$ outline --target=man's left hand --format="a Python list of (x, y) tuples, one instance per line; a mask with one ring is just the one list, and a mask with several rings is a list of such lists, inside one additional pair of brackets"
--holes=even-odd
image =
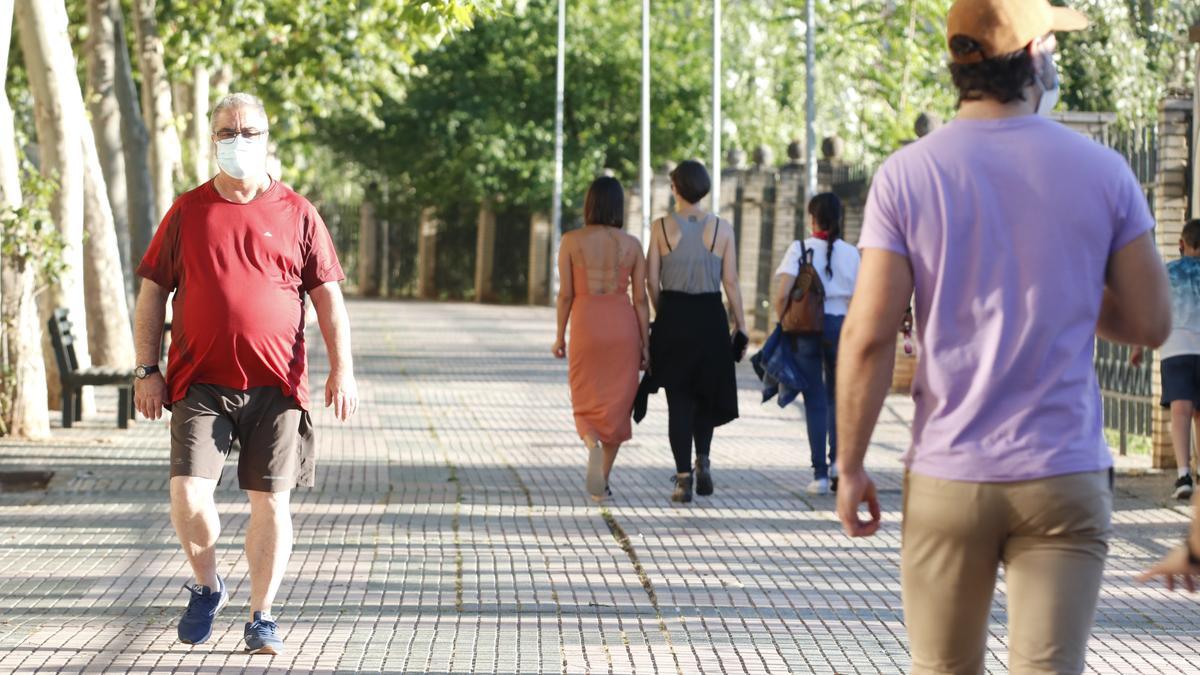
[(341, 421), (345, 421), (357, 411), (359, 399), (356, 381), (352, 374), (331, 373), (327, 380), (325, 390), (325, 407), (333, 407), (334, 415)]

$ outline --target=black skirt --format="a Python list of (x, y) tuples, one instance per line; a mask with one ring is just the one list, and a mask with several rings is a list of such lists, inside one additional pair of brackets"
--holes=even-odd
[(657, 385), (671, 391), (686, 391), (691, 393), (697, 402), (699, 412), (706, 414), (717, 427), (738, 418), (737, 385), (727, 317), (720, 293), (692, 294), (664, 290), (660, 296), (656, 318), (650, 334), (650, 368), (653, 379)]

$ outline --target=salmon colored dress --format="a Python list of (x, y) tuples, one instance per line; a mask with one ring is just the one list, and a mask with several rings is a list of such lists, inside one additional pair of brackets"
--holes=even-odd
[[(575, 294), (571, 310), (568, 350), (568, 373), (575, 422), (580, 438), (593, 437), (606, 444), (622, 443), (632, 438), (631, 413), (638, 385), (641, 354), (641, 338), (637, 317), (628, 292), (631, 265), (620, 263), (620, 246), (615, 244), (604, 261), (584, 261), (581, 250), (574, 253), (571, 270)], [(595, 263), (592, 270), (604, 270), (605, 284), (611, 291), (591, 293), (587, 262)]]

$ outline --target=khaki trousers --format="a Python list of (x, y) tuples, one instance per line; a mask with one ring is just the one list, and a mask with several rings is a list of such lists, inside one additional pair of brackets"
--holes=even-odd
[(1109, 470), (1012, 483), (975, 483), (937, 479), (910, 473), (905, 476), (901, 563), (903, 605), (915, 673), (982, 674), (992, 598), (999, 564), (1004, 563), (1007, 589), (1009, 665), (1011, 673), (1078, 673), (1083, 671), (1087, 642), (1093, 621), (1111, 529), (1112, 490)]

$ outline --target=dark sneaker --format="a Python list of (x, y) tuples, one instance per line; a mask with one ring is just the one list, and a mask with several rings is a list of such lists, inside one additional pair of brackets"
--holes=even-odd
[(695, 481), (695, 494), (702, 496), (708, 496), (712, 495), (714, 490), (709, 457), (705, 456), (697, 456), (694, 469)]
[(675, 488), (671, 496), (671, 502), (687, 503), (692, 501), (693, 474), (689, 473), (675, 476)]
[(222, 579), (218, 575), (218, 590), (214, 591), (208, 587), (197, 584), (192, 586), (183, 585), (191, 594), (187, 608), (177, 627), (178, 639), (184, 644), (202, 644), (211, 637), (213, 624), (216, 615), (228, 602), (228, 593)]
[(1184, 500), (1191, 498), (1193, 491), (1193, 477), (1189, 474), (1178, 478), (1174, 485), (1173, 497), (1177, 499)]
[(830, 490), (832, 493), (836, 493), (838, 488), (838, 479), (837, 468), (835, 464), (831, 464), (829, 467), (829, 474), (828, 474), (830, 485)]
[(284, 651), (284, 644), (279, 634), (278, 627), (271, 615), (263, 612), (253, 612), (253, 621), (245, 624), (244, 639), (246, 646), (245, 652), (253, 654), (261, 654), (282, 655)]

